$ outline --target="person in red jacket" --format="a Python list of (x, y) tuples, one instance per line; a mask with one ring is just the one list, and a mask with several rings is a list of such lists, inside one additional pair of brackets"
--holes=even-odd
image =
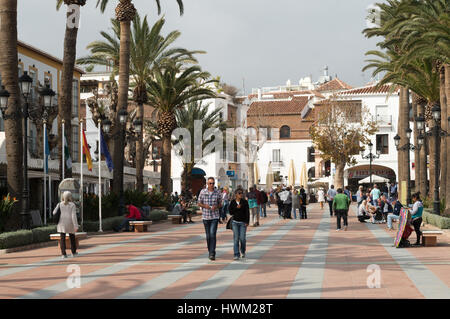
[(123, 216), (125, 217), (125, 219), (122, 224), (118, 227), (113, 228), (114, 231), (118, 232), (123, 228), (125, 227), (125, 231), (129, 231), (129, 222), (132, 221), (141, 220), (141, 215), (139, 210), (136, 206), (129, 204), (131, 205), (126, 205), (127, 211), (128, 209), (128, 214)]

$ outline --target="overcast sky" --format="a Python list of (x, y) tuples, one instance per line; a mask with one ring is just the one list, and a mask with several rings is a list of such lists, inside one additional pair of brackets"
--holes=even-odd
[[(184, 0), (185, 12), (180, 18), (176, 0), (161, 0), (162, 13), (167, 19), (163, 30), (164, 34), (176, 29), (182, 33), (176, 44), (187, 49), (205, 50), (207, 54), (198, 57), (202, 68), (208, 71), (214, 76), (221, 76), (222, 81), (235, 86), (242, 90), (244, 78), (246, 95), (253, 88), (267, 86), (284, 85), (289, 78), (294, 85), (301, 78), (312, 74), (315, 82), (323, 71), (323, 66), (328, 65), (330, 75), (338, 77), (352, 86), (361, 86), (371, 80), (370, 72), (362, 73), (366, 52), (375, 48), (376, 40), (367, 40), (361, 32), (366, 26), (367, 7), (377, 1), (363, 0)], [(66, 8), (56, 11), (56, 0), (18, 0), (18, 38), (57, 57), (62, 58)], [(95, 8), (96, 0), (88, 0), (86, 6), (81, 9), (81, 26), (78, 34), (77, 57), (85, 56), (88, 52), (85, 47), (91, 42), (100, 39), (99, 31), (110, 29), (110, 18), (114, 17), (114, 8), (118, 1), (112, 0), (104, 14)], [(155, 1), (147, 0), (133, 0), (134, 4), (142, 16), (147, 14), (152, 25), (157, 20), (157, 13)]]

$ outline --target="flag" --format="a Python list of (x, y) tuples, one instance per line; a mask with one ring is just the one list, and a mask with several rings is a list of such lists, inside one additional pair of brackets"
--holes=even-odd
[(48, 159), (50, 155), (50, 150), (48, 141), (47, 130), (45, 130), (44, 135), (44, 139), (45, 155), (44, 153), (45, 159), (45, 174), (48, 174)]
[(101, 142), (100, 140), (101, 150), (101, 154), (105, 156), (107, 165), (110, 172), (113, 170), (113, 163), (109, 152), (105, 141), (103, 137), (102, 131), (101, 133), (100, 131), (100, 136)]
[(82, 142), (83, 148), (83, 153), (86, 157), (86, 161), (88, 165), (88, 170), (91, 171), (92, 171), (92, 161), (90, 152), (87, 141), (86, 140), (85, 132), (83, 130), (83, 138)]
[(66, 167), (69, 169), (73, 168), (72, 167), (72, 162), (69, 150), (67, 143), (67, 140), (64, 133), (64, 151), (66, 162)]

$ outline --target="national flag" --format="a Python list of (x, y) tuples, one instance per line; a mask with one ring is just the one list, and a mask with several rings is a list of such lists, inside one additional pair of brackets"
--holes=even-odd
[(64, 133), (63, 138), (64, 136), (64, 151), (66, 162), (66, 167), (69, 169), (73, 168), (72, 167), (72, 162), (70, 154), (68, 145), (67, 144), (67, 140)]
[(50, 150), (48, 140), (47, 130), (46, 129), (44, 135), (44, 139), (45, 155), (44, 153), (45, 159), (45, 174), (48, 174), (48, 159), (50, 155)]
[(102, 131), (101, 133), (100, 131), (100, 136), (101, 142), (100, 140), (101, 150), (101, 154), (105, 156), (107, 165), (110, 172), (113, 170), (113, 163), (105, 141), (103, 137)]
[(83, 138), (82, 142), (83, 148), (83, 153), (86, 157), (86, 161), (88, 165), (88, 170), (91, 171), (92, 171), (92, 161), (90, 152), (86, 138), (85, 133), (83, 130)]

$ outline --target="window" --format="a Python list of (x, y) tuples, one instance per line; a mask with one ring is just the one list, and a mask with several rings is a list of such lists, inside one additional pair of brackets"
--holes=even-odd
[(79, 157), (79, 131), (78, 133), (79, 127), (74, 125), (72, 127), (72, 161), (74, 162), (78, 162), (79, 160), (78, 155)]
[(282, 178), (280, 174), (280, 171), (275, 171), (274, 174), (274, 182), (281, 182), (282, 180)]
[(285, 125), (280, 128), (280, 138), (290, 138), (290, 127)]
[(280, 162), (281, 162), (281, 158), (280, 149), (275, 149), (274, 148), (273, 153), (272, 161), (277, 163)]
[(380, 135), (376, 135), (376, 150), (380, 150), (381, 154), (388, 154), (389, 152), (388, 134), (378, 134)]
[(72, 95), (72, 117), (78, 117), (78, 110), (79, 104), (78, 106), (79, 100), (79, 84), (78, 80), (73, 80)]
[(314, 156), (315, 151), (314, 147), (308, 147), (308, 154), (307, 158), (308, 162), (315, 162), (315, 154)]

